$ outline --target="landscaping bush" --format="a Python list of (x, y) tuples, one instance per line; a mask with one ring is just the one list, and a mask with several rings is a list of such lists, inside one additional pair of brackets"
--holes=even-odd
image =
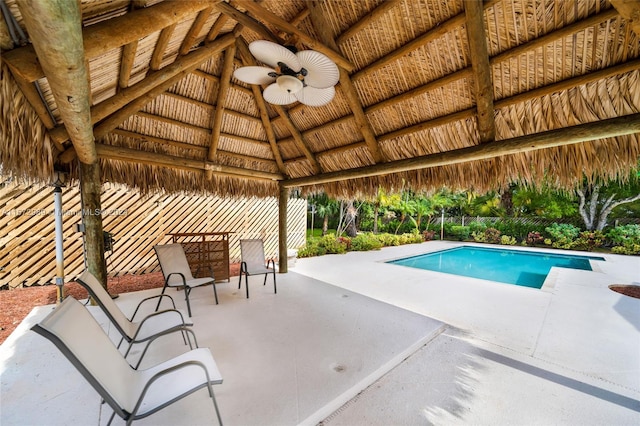
[(434, 230), (424, 230), (422, 234), (423, 241), (430, 241), (434, 239), (436, 234)]
[(544, 242), (544, 237), (537, 231), (533, 231), (528, 233), (526, 240), (526, 244), (530, 246), (535, 246)]
[(577, 250), (592, 251), (596, 248), (602, 246), (605, 239), (605, 237), (602, 231), (582, 231), (579, 235), (577, 239), (572, 243), (572, 248)]
[(506, 235), (502, 235), (500, 238), (500, 243), (504, 245), (515, 245), (517, 242), (516, 238)]
[(464, 241), (469, 239), (470, 235), (470, 230), (469, 226), (463, 226), (455, 225), (451, 227), (450, 235), (456, 238), (461, 241)]
[(624, 225), (618, 226), (610, 230), (606, 235), (613, 245), (612, 252), (618, 254), (626, 254), (631, 255), (636, 254), (640, 254), (640, 225), (634, 224)]
[(379, 250), (383, 246), (379, 239), (373, 234), (369, 233), (362, 233), (351, 239), (351, 249), (354, 251), (360, 251)]
[(482, 222), (474, 221), (473, 221), (468, 224), (470, 230), (472, 234), (474, 233), (478, 233), (478, 234), (482, 233), (486, 230), (487, 226), (487, 225)]
[(334, 234), (328, 234), (324, 236), (319, 240), (319, 246), (324, 248), (327, 254), (341, 254), (347, 252), (347, 245), (339, 240)]
[(326, 249), (319, 245), (320, 238), (311, 237), (307, 239), (306, 245), (298, 250), (297, 258), (301, 258), (319, 256), (326, 254)]
[(484, 233), (486, 242), (493, 244), (499, 244), (501, 241), (501, 231), (495, 228), (487, 228)]
[(501, 234), (513, 236), (519, 240), (525, 239), (531, 230), (531, 225), (523, 222), (512, 220), (507, 218), (494, 222), (491, 227), (495, 228), (501, 232)]
[(484, 231), (473, 231), (471, 235), (474, 241), (480, 243), (485, 243), (486, 241), (486, 236)]
[(555, 223), (550, 226), (545, 228), (545, 230), (550, 236), (552, 240), (552, 246), (556, 248), (569, 249), (573, 248), (573, 243), (580, 233), (580, 229), (570, 224), (561, 224)]

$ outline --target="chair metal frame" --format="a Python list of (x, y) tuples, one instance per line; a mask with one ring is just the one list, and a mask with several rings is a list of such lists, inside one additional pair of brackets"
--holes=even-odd
[[(241, 289), (242, 276), (245, 275), (246, 298), (249, 298), (249, 294), (248, 277), (252, 275), (259, 275), (264, 274), (263, 287), (266, 283), (268, 274), (273, 274), (274, 293), (277, 294), (275, 267), (275, 263), (273, 259), (266, 259), (264, 252), (264, 243), (262, 239), (240, 239), (241, 257), (241, 264), (240, 268), (238, 289)], [(252, 256), (257, 253), (257, 256)]]
[[(126, 340), (129, 345), (124, 355), (126, 359), (133, 345), (147, 342), (143, 354), (152, 341), (159, 337), (176, 332), (181, 332), (185, 344), (189, 344), (190, 348), (197, 347), (197, 341), (191, 327), (193, 323), (185, 318), (185, 314), (176, 308), (173, 300), (170, 295), (161, 294), (148, 297), (139, 302), (131, 318), (127, 317), (113, 301), (106, 289), (102, 286), (95, 276), (88, 271), (84, 271), (75, 281), (87, 290), (88, 294), (98, 305), (121, 335), (117, 348)], [(133, 322), (143, 303), (156, 299), (158, 299), (156, 310), (138, 322)], [(173, 308), (157, 311), (163, 298), (168, 298)], [(141, 357), (138, 363), (143, 359)]]
[[(146, 417), (187, 396), (200, 389), (206, 387), (214, 405), (219, 424), (223, 424), (212, 386), (223, 382), (212, 354), (207, 348), (198, 348), (142, 371), (130, 366), (100, 325), (84, 306), (70, 295), (46, 317), (30, 329), (51, 341), (99, 394), (103, 401), (114, 410), (107, 424), (110, 425), (117, 413), (129, 426), (134, 420)], [(169, 380), (174, 384), (177, 379), (187, 383), (180, 391), (166, 385)], [(157, 399), (159, 393), (164, 396), (160, 403)], [(194, 371), (194, 366), (199, 368)]]
[[(175, 243), (173, 244), (154, 245), (154, 249), (164, 277), (165, 281), (161, 294), (163, 294), (168, 287), (183, 287), (185, 294), (185, 298), (189, 317), (192, 316), (189, 297), (192, 288), (208, 284), (212, 284), (216, 304), (219, 304), (214, 275), (211, 267), (210, 272), (211, 277), (199, 278), (194, 278), (192, 274), (183, 248), (181, 244)], [(165, 255), (171, 257), (173, 263), (178, 263), (179, 270), (170, 270), (167, 264), (168, 259)], [(175, 276), (178, 280), (173, 279)], [(159, 307), (160, 301), (157, 302)]]

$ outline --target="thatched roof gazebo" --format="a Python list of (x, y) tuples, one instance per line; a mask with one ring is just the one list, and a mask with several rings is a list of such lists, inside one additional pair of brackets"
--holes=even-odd
[[(640, 3), (627, 0), (357, 0), (172, 1), (142, 0), (1, 0), (2, 102), (0, 161), (3, 173), (21, 178), (48, 180), (54, 169), (65, 170), (81, 182), (85, 207), (99, 206), (100, 182), (121, 182), (146, 191), (184, 191), (226, 196), (279, 196), (283, 211), (289, 187), (341, 196), (365, 195), (406, 182), (417, 191), (443, 187), (489, 190), (517, 181), (535, 183), (546, 177), (561, 187), (570, 188), (586, 174), (590, 178), (628, 174), (640, 155)], [(264, 100), (264, 86), (246, 84), (234, 77), (236, 68), (258, 64), (247, 46), (258, 39), (323, 53), (339, 67), (339, 79), (334, 100), (318, 108), (301, 104), (275, 105)], [(101, 229), (98, 218), (87, 217), (87, 245), (100, 255)]]

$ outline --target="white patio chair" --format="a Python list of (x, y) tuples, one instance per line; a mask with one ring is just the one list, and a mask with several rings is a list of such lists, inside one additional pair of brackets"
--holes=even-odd
[(182, 287), (184, 288), (189, 317), (191, 317), (191, 311), (189, 299), (189, 295), (193, 287), (211, 284), (213, 288), (216, 304), (218, 304), (218, 298), (212, 269), (210, 272), (211, 277), (197, 278), (193, 277), (183, 248), (181, 244), (166, 244), (153, 246), (165, 279), (165, 284), (162, 291), (162, 295), (167, 287)]
[(50, 340), (74, 366), (114, 411), (108, 422), (110, 425), (116, 413), (129, 425), (135, 420), (146, 417), (190, 394), (204, 387), (208, 388), (209, 394), (213, 401), (218, 421), (223, 424), (211, 385), (222, 383), (222, 378), (211, 353), (207, 348), (195, 349), (147, 369), (137, 370), (130, 366), (98, 323), (85, 307), (72, 297), (68, 297), (41, 321), (32, 327), (32, 330)]
[[(149, 344), (158, 337), (178, 331), (182, 332), (185, 343), (189, 343), (190, 348), (193, 348), (190, 338), (193, 338), (197, 348), (197, 341), (191, 328), (193, 324), (182, 311), (175, 309), (175, 304), (169, 295), (156, 295), (143, 299), (137, 306), (131, 318), (127, 318), (95, 276), (88, 271), (84, 271), (75, 281), (85, 288), (116, 328), (122, 337), (117, 345), (118, 349), (125, 339), (129, 345), (124, 355), (125, 359), (134, 344), (146, 342), (145, 352)], [(133, 321), (141, 306), (146, 302), (154, 299), (159, 298), (156, 311), (137, 322)], [(161, 301), (166, 297), (171, 301), (173, 309), (157, 311)]]
[(242, 276), (245, 275), (246, 297), (249, 298), (248, 276), (265, 274), (263, 285), (265, 286), (268, 274), (273, 274), (274, 293), (277, 293), (275, 269), (275, 263), (273, 259), (266, 260), (264, 253), (264, 247), (263, 240), (259, 239), (244, 239), (240, 240), (241, 256), (241, 264), (239, 278), (239, 284), (238, 289), (241, 289)]

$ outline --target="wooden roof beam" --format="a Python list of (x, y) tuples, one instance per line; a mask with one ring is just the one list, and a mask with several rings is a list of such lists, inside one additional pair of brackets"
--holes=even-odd
[(342, 45), (347, 40), (363, 29), (365, 27), (379, 18), (383, 16), (390, 10), (400, 3), (402, 0), (387, 0), (382, 3), (372, 11), (366, 14), (337, 37), (335, 41), (338, 46)]
[(150, 60), (150, 70), (154, 71), (160, 69), (165, 52), (169, 42), (174, 30), (177, 25), (178, 24), (174, 23), (162, 29), (154, 47), (154, 51)]
[(190, 171), (200, 172), (209, 170), (213, 173), (232, 177), (256, 180), (281, 180), (283, 176), (277, 173), (273, 173), (230, 166), (221, 165), (201, 160), (190, 159), (164, 154), (143, 151), (129, 148), (100, 144), (96, 144), (96, 148), (99, 156), (103, 158), (128, 162), (158, 166), (179, 169)]
[(81, 22), (81, 14), (78, 2), (55, 2), (32, 0), (25, 0), (18, 5), (41, 65), (46, 75), (63, 121), (81, 162), (88, 165), (98, 164), (91, 119), (89, 96), (90, 89), (87, 80)]
[(555, 147), (576, 144), (600, 139), (640, 133), (640, 113), (543, 132), (439, 153), (353, 169), (282, 181), (280, 184), (288, 188), (312, 185), (389, 174), (482, 160), (508, 155)]
[(228, 16), (236, 21), (240, 24), (252, 30), (261, 36), (270, 41), (280, 44), (284, 44), (284, 40), (271, 32), (270, 30), (261, 23), (235, 8), (224, 2), (222, 2), (216, 5), (216, 7), (220, 12)]
[[(378, 145), (375, 134), (364, 112), (362, 103), (347, 71), (339, 66), (340, 78), (340, 86), (353, 113), (358, 128), (367, 144), (370, 153), (375, 163), (380, 163), (386, 160)], [(310, 12), (310, 16), (313, 22), (316, 31), (323, 42), (332, 49), (338, 48), (335, 42), (329, 32), (329, 26), (324, 17), (320, 4), (316, 1), (311, 1), (307, 3)]]
[(118, 90), (120, 90), (128, 87), (132, 69), (138, 45), (138, 41), (137, 40), (124, 45), (121, 57), (121, 64), (118, 76)]
[(220, 13), (218, 17), (212, 26), (209, 32), (205, 38), (205, 42), (210, 42), (217, 38), (229, 18), (227, 15)]
[(611, 3), (621, 16), (627, 20), (631, 26), (632, 30), (640, 37), (640, 2), (637, 0), (610, 0)]
[(327, 56), (340, 66), (350, 72), (354, 70), (355, 66), (341, 54), (311, 37), (286, 20), (272, 13), (257, 3), (250, 1), (231, 0), (233, 6), (244, 8), (254, 16), (260, 19), (284, 32), (298, 36), (299, 40), (311, 49), (319, 51)]
[[(110, 50), (115, 49), (140, 39), (154, 32), (181, 21), (221, 0), (192, 0), (194, 1), (164, 2), (142, 9), (136, 10), (116, 18), (111, 19), (86, 27), (81, 31), (84, 43), (84, 54), (87, 60), (95, 58)], [(3, 59), (13, 66), (27, 80), (32, 82), (45, 76), (31, 45), (3, 53)], [(48, 22), (52, 17), (47, 17)]]
[[(260, 118), (266, 133), (270, 148), (279, 170), (282, 174), (286, 176), (286, 169), (278, 146), (276, 137), (261, 90), (257, 85), (250, 85), (258, 109), (260, 114)], [(253, 56), (250, 52), (246, 43), (243, 38), (238, 38), (236, 41), (237, 48), (244, 63), (249, 66), (254, 66), (257, 64)]]
[[(214, 161), (216, 158), (217, 149), (222, 125), (222, 120), (225, 109), (225, 104), (233, 70), (233, 63), (236, 50), (236, 45), (235, 43), (226, 48), (224, 59), (223, 68), (221, 72), (220, 83), (218, 89), (216, 105), (213, 117), (212, 118), (211, 135), (207, 157), (209, 161)], [(207, 178), (211, 179), (212, 175), (211, 171), (207, 171)]]
[(193, 47), (194, 43), (212, 12), (214, 7), (209, 7), (199, 12), (197, 16), (184, 39), (179, 50), (179, 55), (186, 55)]
[(308, 147), (302, 135), (293, 122), (285, 109), (279, 105), (272, 105), (273, 107), (283, 120), (285, 125), (291, 134), (297, 147), (309, 161), (315, 173), (322, 173), (322, 170), (321, 166), (313, 152)]
[[(192, 72), (198, 66), (233, 43), (235, 39), (233, 34), (228, 34), (213, 42), (198, 49), (178, 59), (173, 63), (156, 72), (151, 74), (143, 80), (128, 88), (122, 90), (117, 94), (110, 98), (91, 108), (91, 123), (95, 124), (109, 117), (112, 122), (117, 122), (109, 130), (116, 127), (130, 115), (136, 112), (145, 104), (165, 91), (188, 73)], [(69, 139), (69, 135), (65, 128), (56, 128), (50, 132), (50, 136), (55, 140), (61, 143)], [(136, 110), (135, 104), (140, 106)]]
[(494, 116), (494, 112), (493, 97), (494, 93), (492, 77), (486, 40), (486, 35), (484, 25), (484, 13), (482, 0), (465, 0), (464, 5), (465, 11), (467, 35), (474, 78), (478, 128), (481, 143), (491, 142), (495, 139), (496, 131)]

